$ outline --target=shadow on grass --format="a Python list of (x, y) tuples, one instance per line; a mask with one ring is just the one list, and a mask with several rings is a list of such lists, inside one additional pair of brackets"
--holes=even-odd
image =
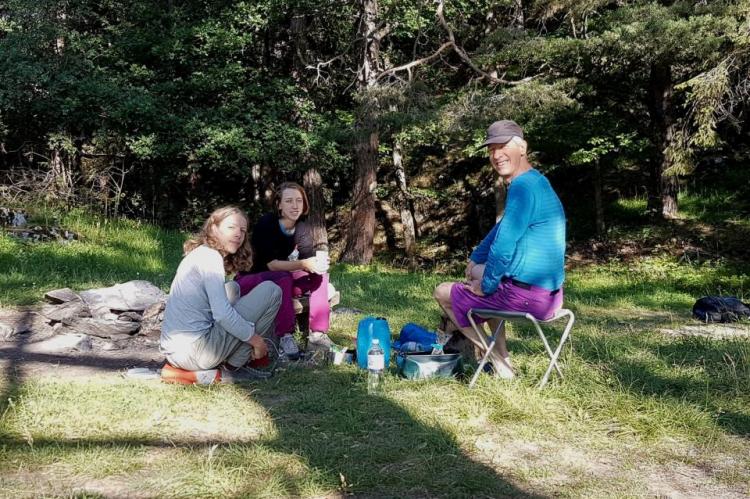
[(332, 369), (319, 371), (314, 374), (315, 391), (305, 386), (311, 382), (311, 373), (291, 373), (292, 383), (283, 387), (255, 392), (254, 396), (275, 420), (279, 436), (271, 445), (279, 451), (303, 457), (309, 467), (326, 477), (325, 482), (330, 485), (347, 483), (340, 491), (379, 497), (540, 497), (513, 484), (488, 467), (475, 461), (462, 450), (453, 436), (441, 428), (418, 421), (402, 407), (386, 398), (369, 395), (366, 391), (366, 382), (362, 373)]
[[(5, 456), (33, 451), (49, 454), (86, 451), (96, 454), (113, 449), (131, 451), (135, 448), (178, 448), (195, 455), (213, 454), (215, 444), (223, 446), (222, 459), (210, 465), (236, 475), (237, 470), (248, 470), (248, 457), (260, 451), (261, 469), (255, 464), (249, 468), (247, 483), (232, 491), (234, 496), (247, 497), (258, 495), (258, 472), (265, 474), (285, 496), (303, 496), (314, 488), (370, 497), (543, 497), (523, 489), (465, 453), (453, 435), (439, 427), (421, 422), (402, 407), (386, 398), (367, 394), (363, 375), (352, 368), (344, 370), (334, 368), (314, 370), (293, 369), (277, 377), (275, 381), (238, 386), (246, 391), (249, 401), (260, 403), (277, 426), (275, 435), (251, 440), (225, 440), (137, 437), (46, 439), (36, 435), (30, 440), (0, 421), (0, 436)], [(5, 416), (9, 404), (17, 403), (24, 395), (25, 376), (16, 361), (5, 363), (3, 391), (0, 395), (0, 414)], [(267, 451), (292, 457), (304, 465), (304, 472), (273, 468), (263, 457)], [(94, 354), (64, 359), (68, 365), (100, 366)], [(61, 363), (60, 357), (30, 354), (23, 361)], [(13, 348), (22, 352), (27, 346), (26, 336), (20, 336)], [(107, 366), (102, 369), (111, 372), (114, 366)], [(134, 359), (120, 359), (129, 364)], [(178, 480), (174, 486), (183, 487)]]

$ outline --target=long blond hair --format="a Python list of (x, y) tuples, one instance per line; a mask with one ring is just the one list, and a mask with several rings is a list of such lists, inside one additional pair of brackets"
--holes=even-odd
[(199, 246), (204, 244), (220, 252), (224, 258), (224, 269), (227, 274), (242, 271), (249, 271), (252, 266), (252, 250), (247, 232), (245, 237), (237, 251), (233, 254), (228, 254), (213, 234), (213, 228), (218, 226), (223, 220), (232, 215), (240, 215), (249, 226), (249, 220), (245, 212), (238, 207), (230, 205), (216, 209), (209, 216), (204, 223), (200, 231), (185, 242), (183, 246), (184, 254), (186, 255)]

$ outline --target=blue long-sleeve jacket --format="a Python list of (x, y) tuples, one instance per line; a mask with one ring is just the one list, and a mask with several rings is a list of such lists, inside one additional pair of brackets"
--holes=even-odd
[(559, 199), (546, 178), (537, 169), (532, 169), (515, 178), (509, 185), (504, 215), (473, 251), (470, 258), (476, 263), (485, 265), (481, 287), (485, 294), (495, 293), (503, 276), (551, 290), (556, 290), (562, 286), (564, 278), (565, 232), (565, 214)]

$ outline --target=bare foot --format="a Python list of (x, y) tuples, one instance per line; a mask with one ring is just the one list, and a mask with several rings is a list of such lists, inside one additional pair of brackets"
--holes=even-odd
[(495, 376), (502, 379), (511, 379), (515, 378), (515, 374), (509, 359), (507, 356), (506, 358), (492, 359), (492, 364), (495, 372)]

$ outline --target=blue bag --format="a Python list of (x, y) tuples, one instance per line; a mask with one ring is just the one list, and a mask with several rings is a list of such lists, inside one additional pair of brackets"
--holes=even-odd
[(400, 331), (399, 340), (402, 344), (412, 342), (423, 345), (431, 345), (438, 342), (438, 338), (437, 333), (426, 329), (424, 327), (414, 323), (406, 323)]

